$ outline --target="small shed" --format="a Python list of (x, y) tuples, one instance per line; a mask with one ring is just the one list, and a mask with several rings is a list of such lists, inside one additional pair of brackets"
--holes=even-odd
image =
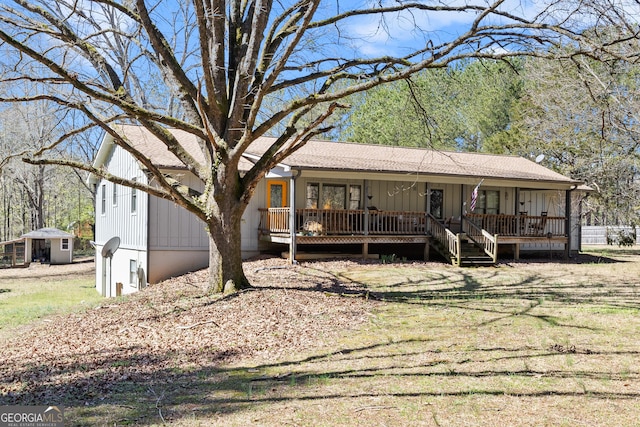
[(26, 247), (25, 252), (32, 262), (38, 262), (54, 264), (68, 264), (73, 262), (73, 243), (74, 235), (55, 228), (43, 228), (32, 231), (21, 236), (26, 241)]

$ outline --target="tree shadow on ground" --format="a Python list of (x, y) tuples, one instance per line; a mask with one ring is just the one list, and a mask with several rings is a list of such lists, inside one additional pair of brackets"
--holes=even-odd
[[(480, 369), (467, 367), (516, 359), (523, 361), (557, 357), (563, 352), (553, 348), (544, 349), (528, 347), (505, 348), (501, 347), (468, 350), (462, 361), (458, 350), (430, 349), (428, 340), (412, 339), (389, 342), (377, 342), (366, 346), (342, 348), (308, 357), (258, 365), (242, 365), (227, 369), (215, 362), (229, 356), (212, 353), (210, 365), (184, 370), (166, 367), (142, 374), (135, 369), (143, 361), (161, 366), (175, 354), (145, 355), (132, 359), (110, 355), (108, 366), (103, 364), (64, 367), (68, 372), (81, 370), (87, 374), (80, 380), (71, 382), (55, 381), (30, 384), (18, 393), (0, 396), (0, 405), (36, 405), (44, 402), (63, 404), (68, 407), (66, 425), (151, 425), (196, 417), (208, 419), (251, 409), (257, 405), (267, 405), (285, 401), (306, 401), (327, 402), (334, 399), (429, 397), (463, 397), (469, 395), (469, 390), (462, 387), (446, 391), (422, 390), (375, 391), (370, 387), (360, 389), (348, 388), (340, 392), (328, 392), (320, 385), (327, 381), (373, 381), (383, 378), (411, 381), (423, 378), (442, 379), (452, 378), (478, 380), (489, 378), (543, 378), (548, 382), (556, 380), (560, 383), (567, 380), (612, 382), (621, 381), (631, 382), (640, 380), (640, 374), (633, 372), (622, 374), (593, 371), (518, 369)], [(583, 390), (568, 391), (563, 387), (550, 385), (542, 390), (524, 390), (517, 393), (519, 398), (535, 398), (545, 396), (586, 398)], [(588, 393), (588, 400), (619, 401), (635, 401), (640, 399), (640, 392), (624, 389), (620, 391), (593, 390)], [(595, 352), (588, 349), (572, 349), (573, 353), (610, 357), (621, 355), (637, 358), (640, 352)], [(511, 395), (507, 389), (488, 386), (472, 390), (474, 395), (497, 396)], [(30, 371), (14, 373), (20, 376), (41, 375), (43, 367), (33, 366)], [(432, 360), (403, 364), (402, 359), (415, 355)], [(344, 368), (360, 361), (369, 361), (373, 359), (385, 359), (362, 367)], [(317, 362), (332, 361), (330, 366), (318, 369)]]
[[(244, 411), (253, 407), (289, 401), (327, 402), (331, 399), (434, 397), (466, 397), (470, 390), (462, 386), (445, 391), (402, 389), (396, 391), (346, 388), (342, 391), (328, 391), (320, 385), (325, 381), (359, 380), (366, 381), (387, 378), (409, 379), (432, 378), (436, 379), (541, 378), (548, 380), (600, 381), (604, 383), (640, 380), (640, 373), (634, 370), (623, 373), (593, 370), (517, 368), (500, 368), (501, 364), (515, 359), (524, 363), (574, 354), (586, 357), (626, 357), (637, 360), (640, 352), (617, 350), (607, 351), (556, 345), (542, 348), (529, 346), (469, 348), (463, 351), (443, 349), (424, 338), (392, 340), (372, 336), (374, 343), (358, 346), (343, 346), (302, 358), (291, 357), (262, 364), (244, 362), (232, 351), (223, 352), (209, 351), (207, 363), (188, 363), (188, 355), (140, 350), (134, 358), (122, 349), (116, 349), (110, 354), (92, 354), (89, 363), (56, 363), (54, 367), (26, 363), (20, 371), (5, 372), (0, 378), (0, 405), (60, 403), (69, 408), (67, 425), (149, 425), (196, 417), (206, 419)], [(455, 270), (455, 280), (446, 272), (431, 272), (428, 278), (402, 279), (380, 289), (350, 279), (345, 275), (307, 266), (312, 274), (302, 273), (308, 281), (320, 276), (326, 279), (316, 287), (288, 287), (309, 292), (328, 292), (347, 297), (359, 297), (397, 304), (428, 305), (484, 312), (493, 317), (475, 323), (473, 327), (489, 326), (510, 317), (531, 318), (551, 326), (574, 329), (590, 329), (582, 325), (563, 322), (552, 315), (533, 312), (545, 301), (606, 307), (640, 309), (636, 293), (624, 285), (594, 282), (585, 285), (548, 283), (542, 275), (530, 274), (508, 285), (487, 283), (499, 273), (488, 269), (481, 278), (463, 270)], [(640, 399), (640, 393), (630, 389), (610, 387), (602, 390), (590, 390), (587, 399), (631, 402)], [(536, 398), (546, 396), (585, 398), (585, 392), (550, 384), (542, 390), (518, 390), (519, 398)], [(503, 396), (512, 394), (505, 388), (487, 386), (473, 389), (474, 395)], [(529, 302), (519, 309), (492, 306), (486, 302), (513, 299)], [(23, 389), (7, 393), (2, 385), (25, 379)], [(202, 305), (224, 303), (243, 295), (239, 293), (212, 301), (202, 298)], [(247, 292), (282, 288), (262, 285)], [(234, 367), (227, 366), (234, 359)]]

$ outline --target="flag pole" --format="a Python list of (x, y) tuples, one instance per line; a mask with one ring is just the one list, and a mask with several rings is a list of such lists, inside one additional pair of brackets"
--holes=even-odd
[(475, 210), (478, 196), (478, 190), (481, 185), (484, 181), (484, 177), (475, 187), (472, 192), (471, 198), (470, 211), (472, 214)]

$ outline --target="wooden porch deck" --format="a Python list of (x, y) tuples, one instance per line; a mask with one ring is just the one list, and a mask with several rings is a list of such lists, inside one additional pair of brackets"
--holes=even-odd
[[(302, 237), (377, 235), (397, 236), (402, 235), (427, 235), (425, 212), (397, 211), (386, 211), (334, 209), (295, 209), (295, 232), (297, 236)], [(290, 234), (291, 213), (289, 208), (270, 208), (268, 209), (260, 209), (260, 220), (259, 231), (263, 234)]]
[[(417, 211), (383, 211), (315, 209), (295, 209), (295, 232), (298, 237), (322, 237), (339, 236), (375, 235), (396, 236), (412, 236), (429, 235), (425, 212)], [(492, 235), (498, 235), (501, 242), (508, 243), (567, 238), (565, 227), (566, 218), (555, 216), (542, 216), (496, 214), (468, 214), (463, 218)], [(289, 208), (260, 209), (260, 220), (259, 231), (264, 235), (289, 235), (291, 217)], [(443, 220), (445, 226), (449, 224), (449, 220)]]
[[(420, 243), (425, 244), (425, 257), (428, 257), (428, 246), (435, 240), (443, 240), (440, 230), (452, 226), (451, 221), (438, 221), (424, 212), (416, 211), (403, 211), (308, 209), (296, 209), (293, 218), (297, 244), (323, 245), (362, 244), (364, 254), (368, 244), (382, 243), (387, 244)], [(568, 244), (568, 238), (565, 232), (566, 219), (562, 217), (515, 215), (470, 214), (463, 218), (462, 233), (448, 233), (452, 236), (468, 236), (477, 242), (481, 240), (485, 241), (486, 250), (492, 253), (495, 261), (497, 254), (497, 245), (515, 245), (515, 256), (519, 257), (520, 245), (526, 243), (549, 243)], [(259, 231), (261, 240), (276, 243), (291, 244), (290, 225), (293, 217), (289, 208), (260, 209), (260, 220)]]

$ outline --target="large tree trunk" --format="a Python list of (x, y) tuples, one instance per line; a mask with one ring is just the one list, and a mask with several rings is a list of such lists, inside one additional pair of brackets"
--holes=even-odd
[(230, 293), (251, 287), (250, 283), (244, 274), (241, 253), (241, 223), (243, 207), (235, 205), (231, 207), (222, 205), (218, 217), (214, 216), (208, 225), (208, 230), (210, 241), (209, 271), (210, 275), (209, 282), (209, 292), (214, 293)]

